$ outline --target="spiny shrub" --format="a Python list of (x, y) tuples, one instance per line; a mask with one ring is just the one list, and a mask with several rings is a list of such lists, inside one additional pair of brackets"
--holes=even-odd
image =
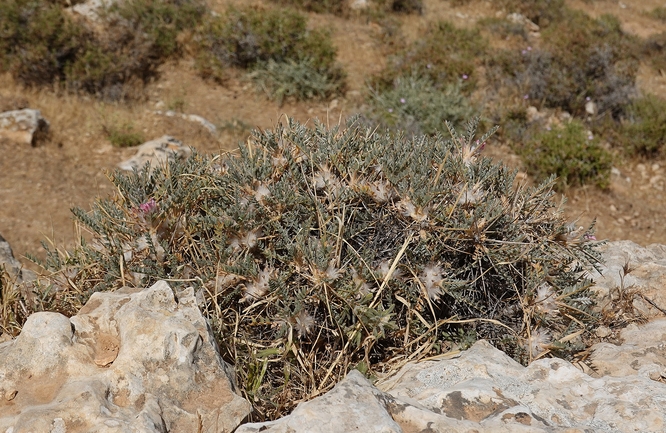
[(444, 122), (448, 121), (456, 127), (462, 125), (465, 120), (471, 118), (474, 112), (467, 99), (461, 92), (459, 84), (450, 84), (439, 90), (428, 77), (419, 77), (415, 72), (408, 76), (395, 79), (394, 87), (372, 92), (370, 98), (371, 109), (369, 115), (374, 120), (382, 127), (398, 131), (404, 131), (412, 135), (434, 135), (439, 131), (445, 130)]
[(607, 15), (594, 19), (579, 11), (567, 11), (567, 15), (558, 26), (552, 26), (542, 32), (542, 43), (540, 48), (527, 47), (513, 52), (500, 52), (490, 60), (491, 80), (506, 79), (531, 101), (548, 107), (561, 108), (575, 115), (583, 114), (587, 98), (594, 100), (600, 113), (609, 113), (617, 118), (636, 92), (635, 82), (638, 65), (635, 41), (621, 30), (619, 21), (615, 17)]
[(631, 154), (636, 154), (649, 157), (659, 155), (666, 144), (666, 101), (653, 95), (646, 95), (646, 96), (635, 100), (627, 109), (625, 114), (626, 116), (619, 128), (619, 135), (621, 143), (628, 149)]
[(134, 127), (129, 123), (125, 123), (118, 126), (114, 125), (104, 127), (103, 130), (112, 145), (118, 147), (128, 147), (137, 146), (146, 141), (144, 137), (141, 133), (134, 131)]
[(572, 121), (564, 125), (538, 133), (522, 147), (518, 150), (527, 168), (527, 171), (538, 179), (542, 180), (556, 174), (560, 180), (559, 189), (590, 183), (594, 183), (603, 189), (609, 185), (610, 170), (612, 165), (612, 158), (609, 152), (601, 146), (597, 138), (587, 132), (579, 121)]
[(114, 290), (125, 285), (144, 287), (160, 279), (169, 279), (176, 289), (192, 284), (203, 300), (201, 306), (217, 334), (224, 359), (235, 364), (242, 390), (255, 407), (257, 419), (274, 418), (289, 411), (297, 401), (326, 391), (355, 366), (372, 374), (392, 372), (408, 361), (446, 352), (478, 338), (486, 338), (524, 362), (549, 353), (569, 355), (595, 317), (590, 312), (593, 302), (584, 270), (599, 258), (590, 231), (572, 229), (551, 201), (551, 182), (532, 188), (514, 185), (514, 172), (479, 155), (488, 136), (475, 140), (473, 122), (463, 135), (452, 130), (452, 139), (420, 137), (410, 140), (374, 133), (351, 121), (344, 127), (309, 129), (293, 121), (274, 130), (255, 131), (237, 156), (195, 156), (165, 167), (112, 176), (118, 194), (94, 202), (91, 212), (73, 211), (93, 239), (68, 253), (50, 251), (44, 264), (52, 284), (46, 290), (61, 309), (66, 299), (72, 313), (95, 291)]
[(390, 58), (386, 67), (374, 80), (374, 87), (379, 89), (392, 87), (396, 79), (415, 73), (429, 78), (438, 85), (462, 83), (462, 90), (467, 91), (473, 89), (476, 80), (475, 71), (477, 59), (485, 53), (485, 43), (478, 30), (473, 30), (458, 28), (446, 21), (441, 21), (430, 25), (420, 38), (415, 42), (398, 50), (396, 54)]

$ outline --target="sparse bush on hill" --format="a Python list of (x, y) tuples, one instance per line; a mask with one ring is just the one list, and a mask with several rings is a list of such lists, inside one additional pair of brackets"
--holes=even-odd
[(370, 114), (371, 118), (379, 123), (380, 127), (405, 132), (409, 135), (433, 135), (445, 128), (444, 121), (448, 121), (456, 127), (461, 126), (465, 120), (471, 118), (475, 113), (467, 98), (461, 93), (459, 84), (450, 84), (439, 90), (428, 77), (420, 77), (414, 73), (408, 76), (396, 79), (393, 87), (371, 92), (369, 101), (372, 108)]
[(258, 71), (254, 75), (269, 93), (277, 99), (292, 95), (301, 98), (326, 95), (342, 90), (345, 76), (340, 67), (335, 63), (336, 51), (332, 43), (329, 33), (319, 30), (309, 30), (304, 16), (292, 10), (286, 9), (260, 9), (251, 7), (242, 9), (229, 9), (223, 17), (211, 17), (198, 34), (199, 48), (197, 66), (201, 75), (224, 81), (226, 76), (225, 69), (232, 66)]
[(0, 65), (11, 71), (18, 80), (29, 85), (50, 85), (56, 83), (70, 90), (92, 93), (108, 99), (122, 99), (126, 94), (124, 86), (133, 81), (143, 83), (156, 74), (157, 67), (168, 57), (178, 53), (179, 47), (176, 36), (183, 30), (193, 28), (201, 19), (205, 11), (204, 5), (196, 0), (131, 0), (113, 5), (100, 13), (102, 17), (101, 29), (92, 30), (81, 20), (75, 20), (65, 13), (62, 6), (43, 0), (8, 0), (0, 5)]
[(625, 147), (630, 154), (646, 157), (653, 157), (661, 154), (666, 142), (666, 101), (653, 95), (648, 95), (637, 99), (625, 109), (625, 117), (620, 125), (616, 127), (612, 137), (621, 145)]
[(440, 88), (450, 84), (461, 84), (462, 90), (466, 92), (472, 90), (476, 82), (476, 77), (475, 73), (476, 63), (485, 52), (485, 42), (477, 30), (458, 28), (446, 21), (440, 21), (429, 26), (420, 39), (410, 45), (400, 48), (396, 54), (389, 59), (386, 67), (374, 80), (374, 87), (380, 89), (393, 87), (395, 79), (401, 79), (415, 73), (420, 77), (427, 77)]
[(498, 85), (503, 82), (510, 85), (536, 105), (563, 109), (575, 115), (583, 114), (586, 101), (593, 100), (597, 105), (600, 113), (609, 113), (617, 118), (636, 92), (635, 82), (638, 66), (635, 40), (621, 31), (619, 20), (607, 14), (595, 20), (581, 12), (567, 10), (566, 15), (557, 26), (551, 26), (542, 32), (541, 48), (528, 47), (512, 52), (501, 52), (492, 57), (489, 62), (490, 78)]
[[(349, 0), (272, 0), (280, 5), (293, 7), (311, 12), (322, 13), (330, 13), (338, 15), (348, 15), (351, 11)], [(367, 10), (374, 12), (418, 13), (422, 13), (423, 7), (422, 0), (371, 0)]]
[(539, 180), (544, 180), (555, 174), (559, 179), (559, 189), (593, 183), (602, 188), (606, 188), (609, 184), (610, 172), (612, 165), (612, 158), (609, 152), (601, 146), (597, 138), (587, 131), (579, 121), (574, 120), (560, 127), (556, 127), (551, 130), (544, 130), (536, 134), (521, 147), (516, 149), (520, 155), (529, 173)]
[[(295, 403), (329, 389), (353, 367), (372, 375), (394, 371), (409, 361), (461, 348), (482, 337), (524, 362), (552, 353), (565, 357), (581, 347), (580, 335), (588, 331), (594, 319), (585, 267), (595, 264), (598, 256), (591, 232), (572, 229), (552, 202), (551, 182), (532, 189), (515, 185), (513, 172), (481, 156), (487, 136), (475, 140), (473, 123), (462, 136), (453, 130), (451, 139), (420, 137), (410, 140), (378, 134), (352, 123), (329, 130), (319, 124), (312, 130), (292, 121), (272, 131), (255, 131), (238, 156), (194, 157), (162, 168), (112, 176), (118, 194), (94, 202), (91, 212), (74, 210), (77, 219), (92, 237), (70, 252), (49, 250), (38, 298), (55, 310), (73, 314), (93, 292), (128, 286), (144, 287), (165, 278), (176, 288), (194, 286), (219, 341), (224, 359), (234, 363), (244, 395), (255, 405), (257, 419), (275, 418), (291, 410)], [(35, 304), (23, 298), (29, 309)]]
[(566, 9), (564, 0), (497, 0), (497, 5), (503, 8), (509, 13), (520, 13), (536, 24), (543, 28), (547, 27), (553, 23), (559, 23), (565, 15)]

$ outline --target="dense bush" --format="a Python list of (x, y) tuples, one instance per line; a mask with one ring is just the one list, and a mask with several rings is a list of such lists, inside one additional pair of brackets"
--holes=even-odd
[(374, 120), (383, 128), (387, 128), (397, 131), (404, 131), (411, 135), (433, 135), (446, 129), (445, 120), (457, 127), (462, 125), (465, 120), (471, 118), (474, 112), (467, 99), (461, 92), (459, 84), (450, 84), (439, 90), (428, 77), (420, 77), (414, 73), (408, 76), (396, 79), (392, 88), (387, 88), (371, 92), (370, 102), (371, 108), (369, 115)]
[(560, 178), (559, 188), (582, 185), (588, 183), (594, 183), (602, 188), (608, 187), (612, 160), (610, 153), (600, 145), (598, 139), (585, 130), (582, 124), (576, 120), (562, 126), (540, 132), (518, 149), (528, 172), (540, 180), (546, 179), (554, 174)]
[(31, 85), (45, 85), (60, 83), (70, 90), (80, 90), (112, 99), (122, 98), (127, 92), (122, 88), (131, 81), (144, 82), (155, 75), (158, 66), (164, 59), (177, 53), (180, 48), (176, 38), (179, 32), (196, 26), (206, 10), (198, 0), (129, 0), (100, 11), (101, 23), (100, 28), (93, 30), (81, 20), (74, 20), (63, 10), (62, 6), (43, 0), (8, 0), (0, 5), (0, 65), (10, 70), (19, 81)]
[(540, 48), (525, 47), (521, 50), (501, 52), (492, 57), (489, 63), (490, 77), (499, 86), (503, 80), (513, 86), (534, 104), (563, 109), (575, 115), (583, 114), (588, 97), (597, 104), (600, 113), (608, 112), (615, 117), (619, 116), (636, 92), (635, 81), (638, 68), (637, 47), (633, 39), (622, 32), (619, 22), (615, 17), (607, 15), (595, 20), (581, 12), (567, 10), (565, 18), (556, 26), (551, 26), (542, 32), (542, 43)]
[[(281, 5), (289, 6), (305, 10), (310, 12), (323, 13), (330, 13), (338, 15), (348, 15), (350, 12), (350, 0), (272, 0)], [(422, 13), (423, 9), (422, 0), (373, 0), (368, 6), (368, 10), (374, 12), (420, 13)]]
[(392, 87), (395, 80), (415, 73), (419, 76), (427, 77), (438, 86), (461, 83), (464, 91), (472, 90), (476, 81), (475, 68), (479, 57), (484, 54), (486, 43), (477, 30), (458, 28), (446, 20), (431, 24), (417, 41), (398, 50), (396, 54), (390, 58), (386, 67), (374, 80), (374, 86), (379, 89)]
[(262, 89), (278, 100), (290, 95), (303, 99), (312, 96), (327, 96), (343, 89), (345, 74), (335, 62), (336, 52), (328, 32), (308, 29), (305, 17), (297, 12), (287, 9), (260, 9), (251, 7), (242, 9), (229, 9), (223, 17), (211, 17), (198, 34), (199, 50), (197, 66), (201, 75), (221, 81), (226, 79), (226, 68), (233, 66), (258, 71), (254, 76)]
[(176, 289), (192, 284), (201, 297), (201, 305), (216, 332), (224, 358), (235, 364), (243, 392), (255, 406), (257, 418), (274, 418), (290, 410), (295, 402), (331, 388), (349, 369), (358, 368), (371, 374), (395, 370), (408, 361), (465, 347), (478, 338), (486, 338), (523, 362), (552, 353), (567, 356), (581, 346), (579, 337), (592, 324), (592, 302), (584, 270), (598, 259), (590, 231), (573, 230), (551, 202), (550, 182), (533, 189), (514, 185), (514, 173), (480, 156), (487, 136), (475, 141), (473, 123), (462, 136), (453, 131), (451, 139), (421, 137), (410, 140), (377, 134), (354, 123), (328, 130), (320, 124), (311, 130), (291, 121), (273, 131), (255, 132), (237, 156), (207, 157), (199, 155), (167, 167), (112, 176), (118, 194), (95, 202), (90, 212), (75, 210), (76, 217), (93, 239), (68, 252), (49, 251), (45, 265), (49, 284), (39, 291), (59, 311), (73, 313), (94, 291), (113, 290), (125, 285), (142, 287), (167, 278)]

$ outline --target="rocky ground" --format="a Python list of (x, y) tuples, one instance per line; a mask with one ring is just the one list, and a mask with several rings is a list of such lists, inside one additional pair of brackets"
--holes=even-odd
[[(94, 197), (113, 193), (107, 174), (136, 150), (113, 147), (106, 137), (104, 128), (129, 122), (149, 140), (169, 134), (202, 152), (233, 151), (239, 140), (245, 140), (251, 128), (269, 128), (286, 116), (291, 116), (303, 122), (312, 122), (314, 118), (332, 125), (363, 109), (367, 77), (381, 70), (385, 60), (384, 49), (380, 42), (381, 25), (370, 19), (346, 19), (327, 15), (309, 14), (311, 24), (332, 28), (339, 59), (348, 74), (348, 89), (344, 96), (325, 102), (287, 102), (281, 106), (257, 93), (239, 71), (223, 86), (201, 79), (196, 73), (190, 60), (163, 65), (159, 79), (149, 85), (142, 100), (128, 104), (108, 104), (90, 97), (70, 95), (43, 89), (26, 89), (16, 84), (8, 74), (0, 75), (0, 111), (26, 107), (38, 109), (51, 124), (51, 137), (33, 146), (14, 143), (6, 140), (0, 142), (0, 229), (23, 262), (25, 253), (43, 256), (39, 243), (47, 239), (60, 247), (70, 246), (77, 235), (69, 208), (76, 206), (87, 208)], [(661, 223), (666, 207), (663, 188), (666, 177), (666, 161), (662, 159), (617, 161), (610, 187), (603, 191), (593, 186), (571, 189), (565, 192), (568, 216), (584, 225), (596, 219), (599, 239), (630, 239), (641, 244), (666, 243), (666, 226)], [(663, 4), (659, 0), (591, 1), (570, 0), (567, 4), (593, 15), (611, 12), (619, 17), (625, 30), (642, 37), (665, 30), (665, 24), (645, 16), (644, 12)], [(398, 16), (405, 38), (415, 38), (419, 29), (430, 21), (447, 18), (464, 27), (483, 17), (495, 14), (490, 2), (474, 2), (456, 7), (447, 1), (425, 0), (424, 15)], [(639, 83), (641, 90), (666, 97), (666, 77), (644, 65), (640, 68)], [(520, 160), (503, 143), (494, 143), (486, 152), (521, 170)], [(214, 134), (201, 125), (178, 116), (169, 117), (161, 114), (170, 109), (180, 113), (200, 115), (218, 127)], [(219, 0), (211, 6), (222, 11), (228, 4), (243, 2)]]

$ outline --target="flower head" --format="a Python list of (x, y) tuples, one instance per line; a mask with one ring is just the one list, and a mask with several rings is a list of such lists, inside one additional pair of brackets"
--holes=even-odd
[(146, 202), (141, 204), (139, 208), (142, 212), (147, 214), (150, 213), (154, 212), (157, 208), (157, 204), (154, 198), (152, 198)]

